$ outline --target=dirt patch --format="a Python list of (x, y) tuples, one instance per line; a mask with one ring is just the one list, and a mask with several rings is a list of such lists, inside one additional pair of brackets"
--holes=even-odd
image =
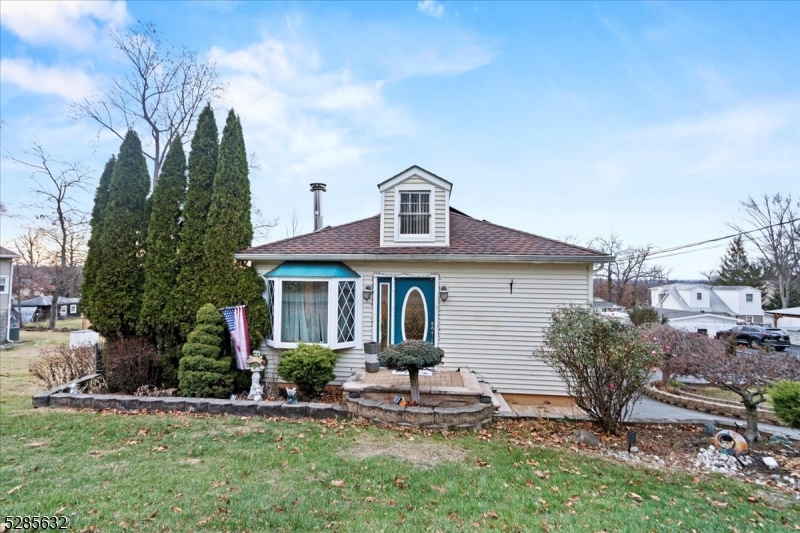
[(449, 461), (463, 461), (467, 455), (466, 451), (451, 445), (437, 442), (427, 441), (421, 435), (411, 436), (404, 436), (388, 445), (382, 440), (362, 436), (361, 440), (353, 447), (347, 450), (341, 455), (351, 458), (364, 459), (373, 457), (384, 456), (408, 462), (418, 468), (433, 468), (441, 463)]

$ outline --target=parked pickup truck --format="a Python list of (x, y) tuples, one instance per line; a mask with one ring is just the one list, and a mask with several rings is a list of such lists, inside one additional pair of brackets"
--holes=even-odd
[(725, 331), (718, 331), (714, 337), (721, 340), (727, 340), (732, 337), (735, 337), (737, 344), (747, 345), (754, 348), (758, 347), (765, 343), (772, 345), (776, 351), (783, 351), (790, 346), (790, 341), (787, 333), (777, 328), (768, 328), (757, 326), (746, 325), (744, 326), (737, 326)]

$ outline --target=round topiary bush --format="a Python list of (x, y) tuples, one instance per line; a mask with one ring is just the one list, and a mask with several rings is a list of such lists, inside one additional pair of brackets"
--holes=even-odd
[(770, 402), (774, 408), (776, 416), (783, 422), (793, 428), (800, 428), (800, 382), (794, 381), (784, 380), (777, 383), (769, 389)]
[(187, 341), (183, 346), (178, 375), (180, 391), (182, 396), (197, 397), (227, 398), (233, 390), (234, 373), (232, 369), (232, 358), (228, 356), (223, 356), (221, 347), (223, 339), (224, 325), (223, 317), (212, 304), (206, 304), (197, 311), (195, 328), (189, 335)]
[(281, 354), (277, 368), (277, 372), (281, 379), (295, 384), (300, 394), (306, 399), (314, 398), (320, 395), (329, 381), (335, 378), (333, 371), (339, 356), (328, 348), (315, 344), (307, 344), (299, 343), (297, 348), (286, 351)]
[(419, 370), (424, 368), (433, 367), (441, 363), (445, 353), (440, 349), (425, 341), (419, 340), (408, 340), (401, 343), (390, 346), (379, 355), (380, 364), (393, 370), (408, 371), (410, 380), (412, 401), (418, 403), (420, 399), (419, 390)]

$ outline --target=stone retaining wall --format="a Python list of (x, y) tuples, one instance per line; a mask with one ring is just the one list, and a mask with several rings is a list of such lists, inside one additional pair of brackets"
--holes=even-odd
[[(702, 411), (723, 416), (733, 417), (742, 419), (746, 419), (745, 409), (743, 405), (734, 405), (718, 403), (711, 400), (705, 400), (687, 397), (660, 390), (654, 387), (645, 387), (645, 394), (649, 397), (662, 402), (699, 411)], [(778, 425), (785, 425), (779, 421), (773, 412), (759, 409), (758, 413), (758, 417), (760, 421), (766, 422)]]
[(428, 407), (424, 406), (408, 407), (403, 407), (391, 402), (382, 402), (377, 400), (365, 398), (346, 398), (346, 408), (354, 420), (370, 422), (374, 425), (385, 425), (389, 424), (401, 426), (435, 430), (452, 429), (460, 429), (479, 430), (490, 425), (494, 412), (492, 403), (479, 403), (458, 407)]
[(34, 396), (34, 407), (47, 407), (103, 410), (108, 409), (116, 409), (120, 411), (175, 412), (226, 414), (241, 416), (251, 416), (324, 419), (329, 418), (349, 418), (350, 414), (345, 406), (337, 404), (328, 404), (300, 402), (294, 404), (278, 401), (223, 400), (219, 399), (172, 397), (153, 397), (122, 395), (53, 393), (45, 396), (41, 395)]

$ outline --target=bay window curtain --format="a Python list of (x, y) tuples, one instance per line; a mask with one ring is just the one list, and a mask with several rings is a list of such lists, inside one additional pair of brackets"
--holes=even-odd
[(281, 337), (281, 342), (294, 342), (327, 343), (328, 299), (328, 282), (303, 282), (283, 281), (281, 316), (282, 320)]

